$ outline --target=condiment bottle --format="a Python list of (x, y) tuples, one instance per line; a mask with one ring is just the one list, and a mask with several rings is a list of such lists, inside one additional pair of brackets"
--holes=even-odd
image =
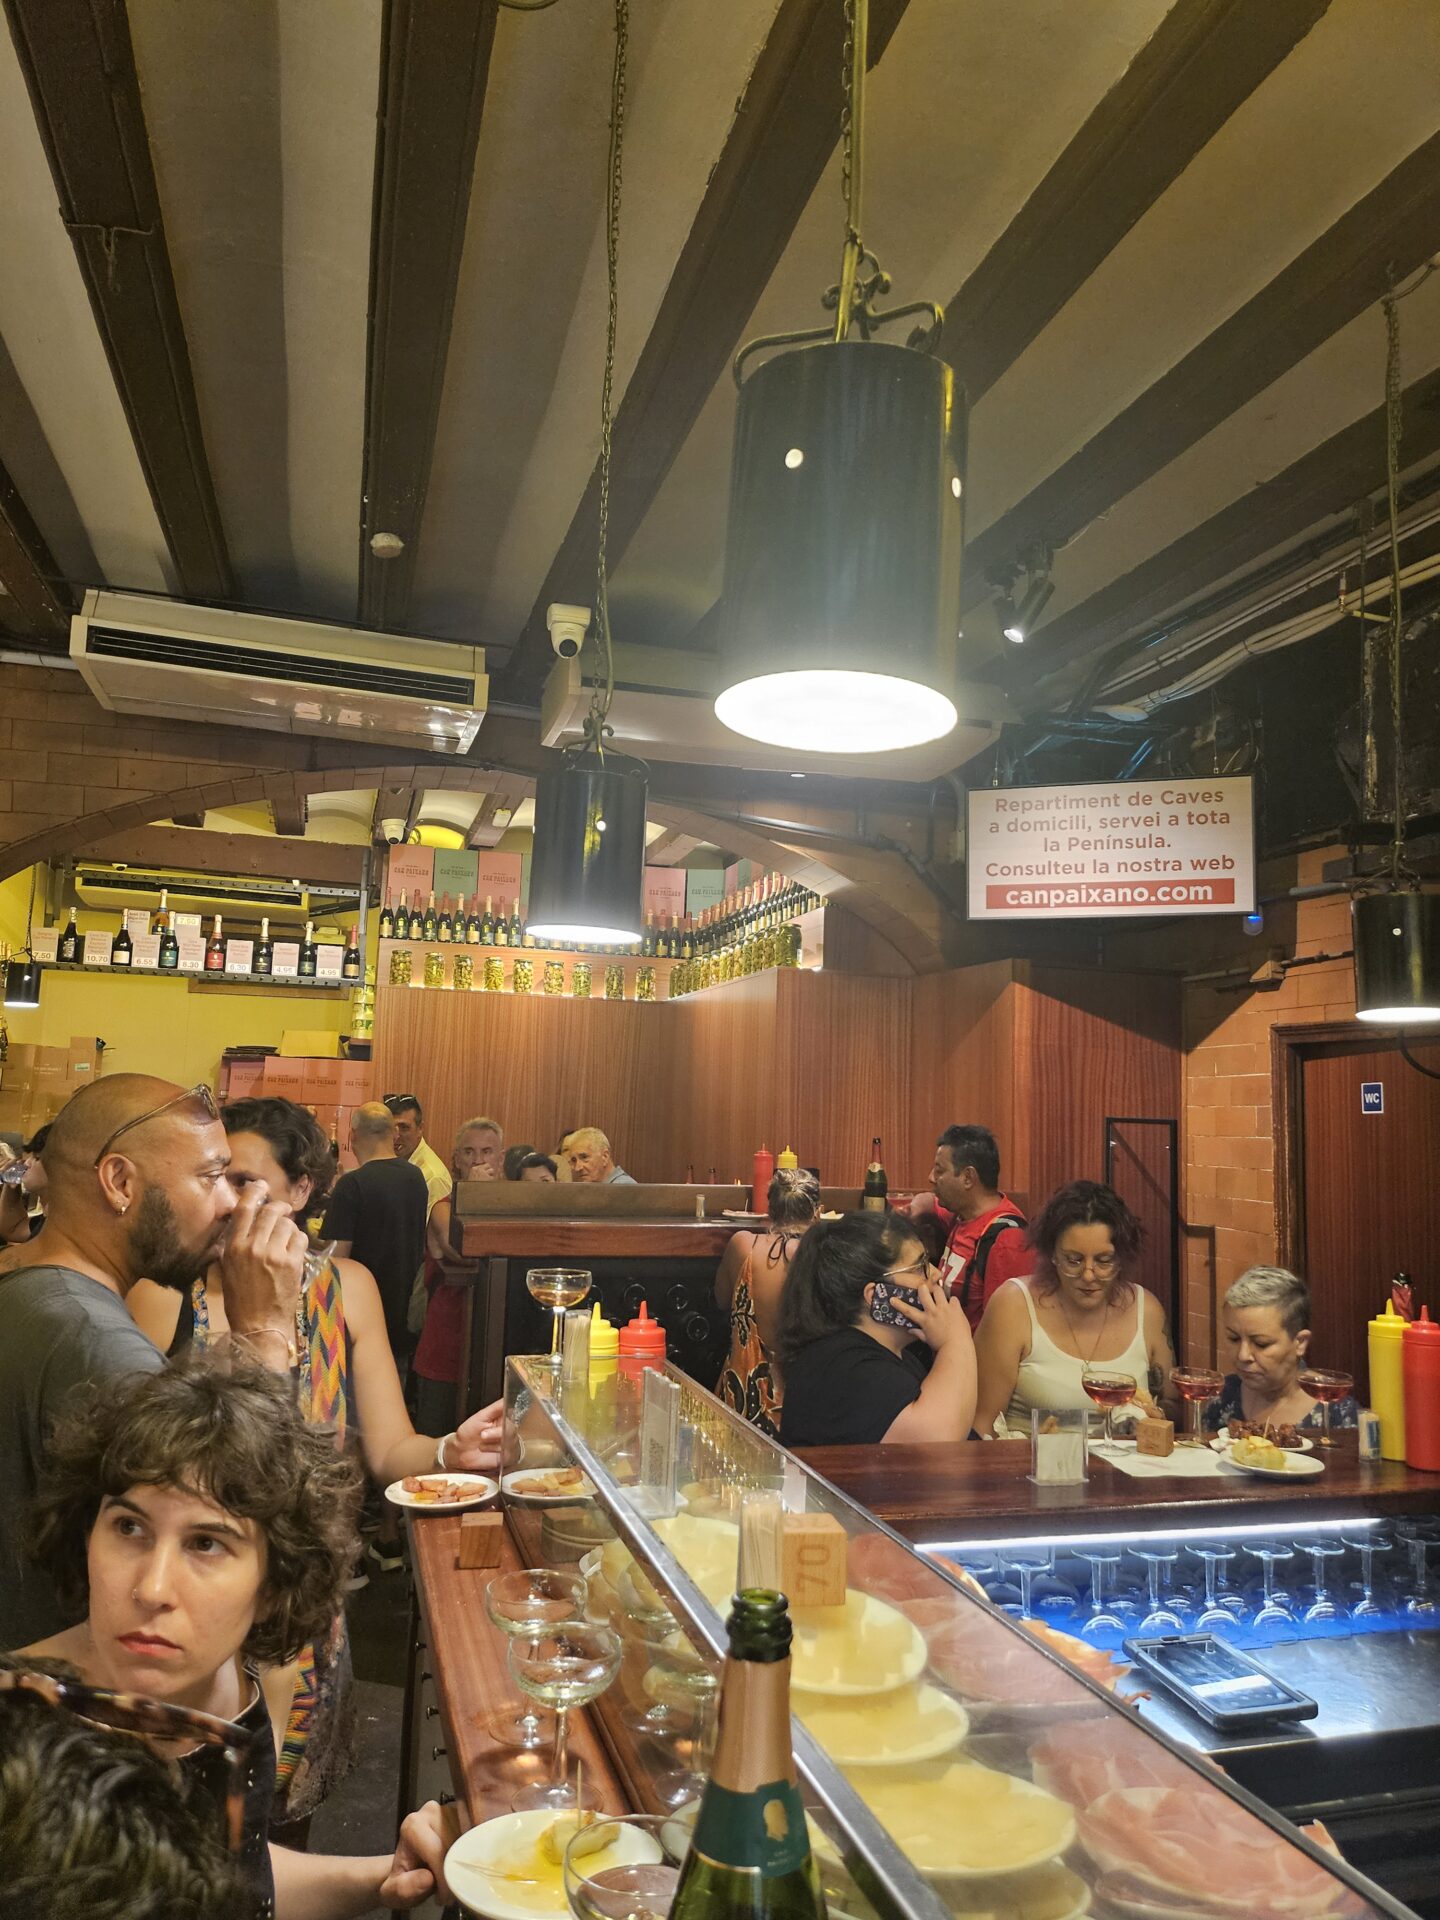
[(765, 1144), (753, 1156), (752, 1212), (763, 1215), (767, 1213), (769, 1188), (776, 1166), (775, 1157)]
[(788, 1144), (776, 1158), (776, 1168), (780, 1170), (788, 1170), (792, 1171), (798, 1169), (798, 1157)]
[(619, 1352), (619, 1332), (615, 1325), (603, 1317), (598, 1300), (592, 1307), (589, 1352), (592, 1375), (597, 1362), (615, 1362)]
[(666, 1357), (666, 1340), (663, 1326), (649, 1316), (647, 1302), (641, 1300), (638, 1316), (623, 1326), (619, 1333), (619, 1354), (622, 1360), (630, 1359), (645, 1365), (663, 1365)]
[(1402, 1343), (1408, 1322), (1396, 1311), (1393, 1300), (1387, 1300), (1383, 1311), (1368, 1322), (1369, 1401), (1381, 1422), (1381, 1457), (1398, 1461), (1406, 1458)]
[(1403, 1378), (1405, 1409), (1405, 1458), (1408, 1465), (1421, 1471), (1440, 1472), (1440, 1324), (1430, 1321), (1428, 1307), (1421, 1307), (1419, 1319), (1407, 1326), (1402, 1339)]

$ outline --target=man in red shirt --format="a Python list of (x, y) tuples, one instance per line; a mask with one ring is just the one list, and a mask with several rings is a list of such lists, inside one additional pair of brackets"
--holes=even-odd
[(916, 1194), (910, 1209), (912, 1214), (933, 1211), (950, 1227), (941, 1269), (945, 1287), (960, 1299), (972, 1330), (978, 1327), (988, 1300), (1008, 1278), (1029, 1276), (1034, 1264), (1023, 1213), (1000, 1191), (1000, 1158), (994, 1135), (984, 1126), (955, 1124), (944, 1129), (937, 1143), (931, 1175), (933, 1192)]

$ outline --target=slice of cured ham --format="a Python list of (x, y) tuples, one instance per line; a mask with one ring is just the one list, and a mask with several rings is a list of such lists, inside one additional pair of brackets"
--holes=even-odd
[(1179, 1791), (1194, 1791), (1199, 1783), (1187, 1765), (1120, 1717), (1099, 1710), (1094, 1717), (1053, 1726), (1029, 1747), (1034, 1781), (1081, 1811), (1108, 1791), (1146, 1787), (1173, 1788)]

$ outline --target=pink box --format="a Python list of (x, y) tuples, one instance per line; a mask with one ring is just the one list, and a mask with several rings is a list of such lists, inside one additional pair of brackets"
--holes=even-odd
[(260, 1060), (243, 1060), (229, 1062), (226, 1071), (225, 1096), (229, 1101), (258, 1096), (262, 1090), (264, 1062)]
[(307, 1059), (304, 1063), (305, 1071), (306, 1103), (323, 1103), (330, 1106), (339, 1106), (342, 1096), (342, 1063), (337, 1059)]
[(338, 1093), (339, 1103), (345, 1107), (351, 1107), (369, 1102), (371, 1096), (373, 1066), (371, 1061), (343, 1061), (338, 1063), (340, 1070)]
[(265, 1095), (304, 1103), (307, 1068), (311, 1063), (303, 1059), (270, 1056), (263, 1062), (262, 1089)]

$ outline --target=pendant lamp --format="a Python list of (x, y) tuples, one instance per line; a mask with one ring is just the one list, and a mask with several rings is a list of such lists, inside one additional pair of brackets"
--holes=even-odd
[[(538, 775), (527, 928), (538, 939), (561, 940), (574, 945), (626, 945), (642, 938), (646, 811), (648, 770), (642, 762), (612, 753), (605, 744), (613, 732), (607, 721), (615, 687), (608, 603), (607, 531), (610, 483), (612, 406), (618, 300), (618, 252), (629, 0), (615, 0), (615, 35), (607, 183), (607, 228), (608, 323), (601, 401), (596, 590), (596, 630), (599, 670), (581, 745), (564, 751), (556, 765)], [(574, 609), (551, 608), (551, 623)]]
[[(779, 747), (845, 754), (895, 750), (943, 737), (956, 726), (956, 658), (960, 619), (966, 408), (950, 368), (933, 354), (943, 326), (942, 309), (924, 301), (877, 313), (875, 303), (891, 284), (860, 235), (868, 0), (843, 0), (847, 28), (843, 132), (846, 232), (840, 279), (823, 300), (836, 311), (835, 326), (756, 339), (742, 349), (734, 365), (739, 388), (719, 629), (719, 720), (738, 734)], [(871, 341), (875, 327), (916, 313), (929, 316), (903, 346)], [(770, 348), (783, 349), (744, 376), (748, 358)]]
[(4, 1003), (6, 1008), (34, 1008), (40, 1005), (41, 968), (32, 956), (27, 952), (10, 960), (6, 965)]
[[(1404, 634), (1399, 556), (1398, 491), (1400, 431), (1400, 348), (1397, 303), (1418, 281), (1399, 294), (1392, 288), (1383, 303), (1387, 332), (1386, 402), (1387, 475), (1391, 568), (1389, 616), (1389, 658), (1393, 819), (1388, 873), (1384, 889), (1352, 900), (1352, 933), (1357, 1019), (1371, 1023), (1401, 1025), (1440, 1023), (1440, 894), (1422, 892), (1405, 856), (1405, 827), (1402, 646)], [(1367, 707), (1367, 747), (1373, 751), (1374, 713)]]

